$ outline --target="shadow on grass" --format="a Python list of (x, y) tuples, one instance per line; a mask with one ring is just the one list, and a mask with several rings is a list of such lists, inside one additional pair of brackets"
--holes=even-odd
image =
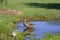
[(24, 3), (24, 5), (27, 5), (32, 7), (41, 8), (52, 9), (59, 9), (60, 11), (60, 3), (47, 3), (49, 4), (41, 3)]

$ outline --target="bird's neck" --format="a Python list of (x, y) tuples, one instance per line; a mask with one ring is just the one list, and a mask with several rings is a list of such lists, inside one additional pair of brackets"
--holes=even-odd
[(27, 22), (27, 19), (24, 19), (23, 22)]

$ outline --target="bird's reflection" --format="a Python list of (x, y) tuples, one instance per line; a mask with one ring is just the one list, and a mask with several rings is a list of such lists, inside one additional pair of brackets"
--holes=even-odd
[(34, 30), (33, 24), (30, 24), (30, 26), (25, 28), (23, 32), (25, 36), (26, 35), (30, 35)]

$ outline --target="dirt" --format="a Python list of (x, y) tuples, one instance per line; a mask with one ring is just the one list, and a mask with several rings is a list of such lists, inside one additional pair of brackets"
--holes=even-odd
[(17, 15), (15, 14), (21, 15), (22, 13), (22, 12), (15, 10), (0, 10), (0, 14), (12, 14)]

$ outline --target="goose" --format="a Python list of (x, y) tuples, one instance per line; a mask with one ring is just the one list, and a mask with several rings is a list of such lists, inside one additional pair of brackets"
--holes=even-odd
[(28, 23), (26, 18), (25, 16), (23, 20), (23, 24), (25, 27), (29, 27), (30, 25), (29, 21)]
[(29, 28), (31, 26), (36, 24), (32, 24), (28, 22), (27, 23), (27, 18), (25, 17), (24, 16), (23, 23), (24, 26)]

